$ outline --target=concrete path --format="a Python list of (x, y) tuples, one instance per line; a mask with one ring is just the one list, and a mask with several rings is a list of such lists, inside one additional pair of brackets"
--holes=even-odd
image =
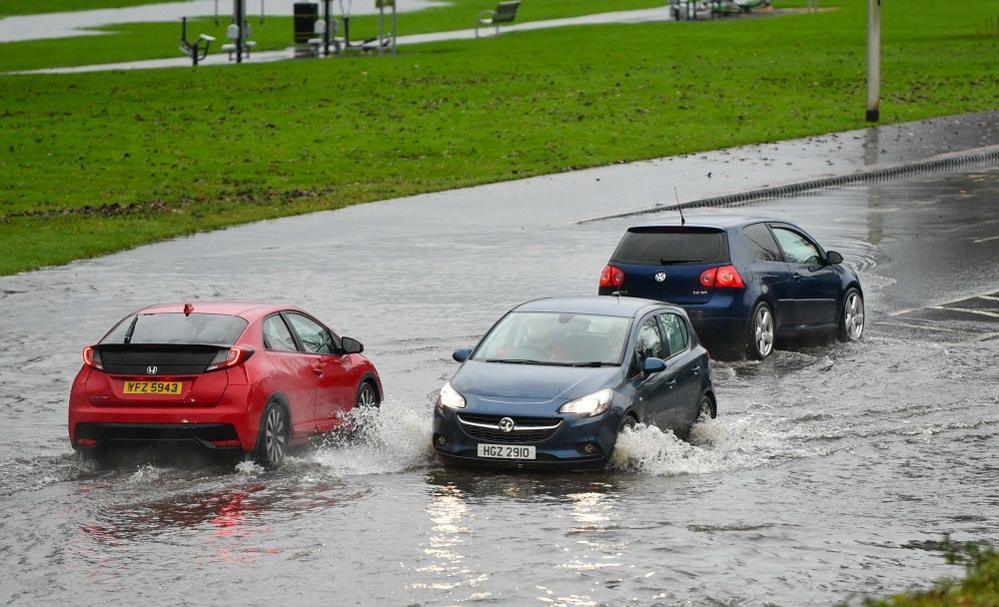
[[(569, 18), (526, 22), (502, 28), (501, 32), (529, 31), (579, 25), (618, 24), (659, 22), (672, 20), (666, 6), (657, 8), (601, 13)], [(10, 73), (19, 74), (54, 74), (164, 68), (191, 67), (191, 60), (184, 56), (170, 58), (103, 64), (50, 68)], [(398, 45), (405, 45), (458, 40), (468, 40), (476, 38), (474, 29), (452, 31), (400, 36), (397, 40)], [(254, 53), (247, 62), (251, 63), (261, 63), (285, 60), (294, 58), (294, 47), (281, 50)], [(201, 66), (226, 65), (231, 64), (226, 53), (217, 52), (204, 59)], [(484, 37), (493, 35), (489, 29), (481, 31)]]
[[(11, 16), (0, 18), (0, 43), (44, 39), (51, 39), (84, 36), (114, 35), (114, 32), (104, 31), (95, 28), (124, 24), (179, 21), (181, 17), (200, 17), (216, 15), (216, 8), (224, 24), (230, 22), (232, 13), (232, 2), (228, 0), (180, 0), (176, 1), (122, 7)], [(262, 5), (267, 16), (289, 16), (293, 14), (293, 5), (298, 0), (249, 0), (246, 4), (251, 27), (257, 24)], [(397, 0), (397, 9), (401, 14), (447, 4), (436, 0)], [(379, 13), (371, 0), (358, 0), (352, 7), (351, 15), (370, 15)]]

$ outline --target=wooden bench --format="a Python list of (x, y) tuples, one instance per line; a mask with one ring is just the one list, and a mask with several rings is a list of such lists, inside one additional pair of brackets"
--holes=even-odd
[(513, 1), (500, 2), (495, 10), (488, 10), (481, 12), (476, 22), (475, 33), (477, 39), (479, 36), (479, 28), (491, 26), (495, 28), (496, 35), (499, 35), (499, 25), (512, 23), (515, 19), (519, 7), (521, 3), (520, 0), (511, 0)]

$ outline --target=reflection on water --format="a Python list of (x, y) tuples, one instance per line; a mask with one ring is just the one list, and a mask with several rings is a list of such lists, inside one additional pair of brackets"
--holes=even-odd
[(413, 589), (425, 590), (429, 589), (452, 591), (461, 587), (473, 588), (486, 577), (475, 574), (469, 569), (461, 552), (470, 531), (466, 524), (469, 513), (469, 508), (460, 489), (450, 485), (434, 488), (427, 504), (426, 511), (433, 525), (423, 544), (423, 553), (430, 557), (430, 563), (416, 568), (417, 573), (429, 574), (426, 582), (417, 582), (410, 585)]

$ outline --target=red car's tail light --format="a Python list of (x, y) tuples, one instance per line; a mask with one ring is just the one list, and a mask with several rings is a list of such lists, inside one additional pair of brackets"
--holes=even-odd
[(600, 287), (620, 287), (624, 284), (625, 276), (624, 271), (614, 265), (607, 264), (601, 273), (599, 284)]
[(100, 353), (91, 346), (86, 346), (82, 352), (83, 363), (88, 366), (97, 369), (103, 369)]
[(254, 353), (254, 349), (246, 346), (235, 346), (224, 350), (220, 350), (205, 370), (210, 371), (232, 367), (242, 364)]
[(699, 280), (700, 284), (707, 288), (717, 287), (718, 288), (745, 288), (745, 284), (738, 272), (732, 265), (728, 265), (719, 267), (710, 268), (701, 273)]

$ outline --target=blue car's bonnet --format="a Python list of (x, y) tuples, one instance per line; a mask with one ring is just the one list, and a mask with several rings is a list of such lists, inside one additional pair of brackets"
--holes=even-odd
[(549, 402), (555, 400), (563, 401), (577, 398), (607, 387), (616, 387), (617, 379), (622, 372), (620, 367), (575, 367), (497, 363), (489, 363), (470, 360), (465, 363), (451, 381), (453, 387), (465, 396), (475, 396), (491, 401), (528, 402)]

